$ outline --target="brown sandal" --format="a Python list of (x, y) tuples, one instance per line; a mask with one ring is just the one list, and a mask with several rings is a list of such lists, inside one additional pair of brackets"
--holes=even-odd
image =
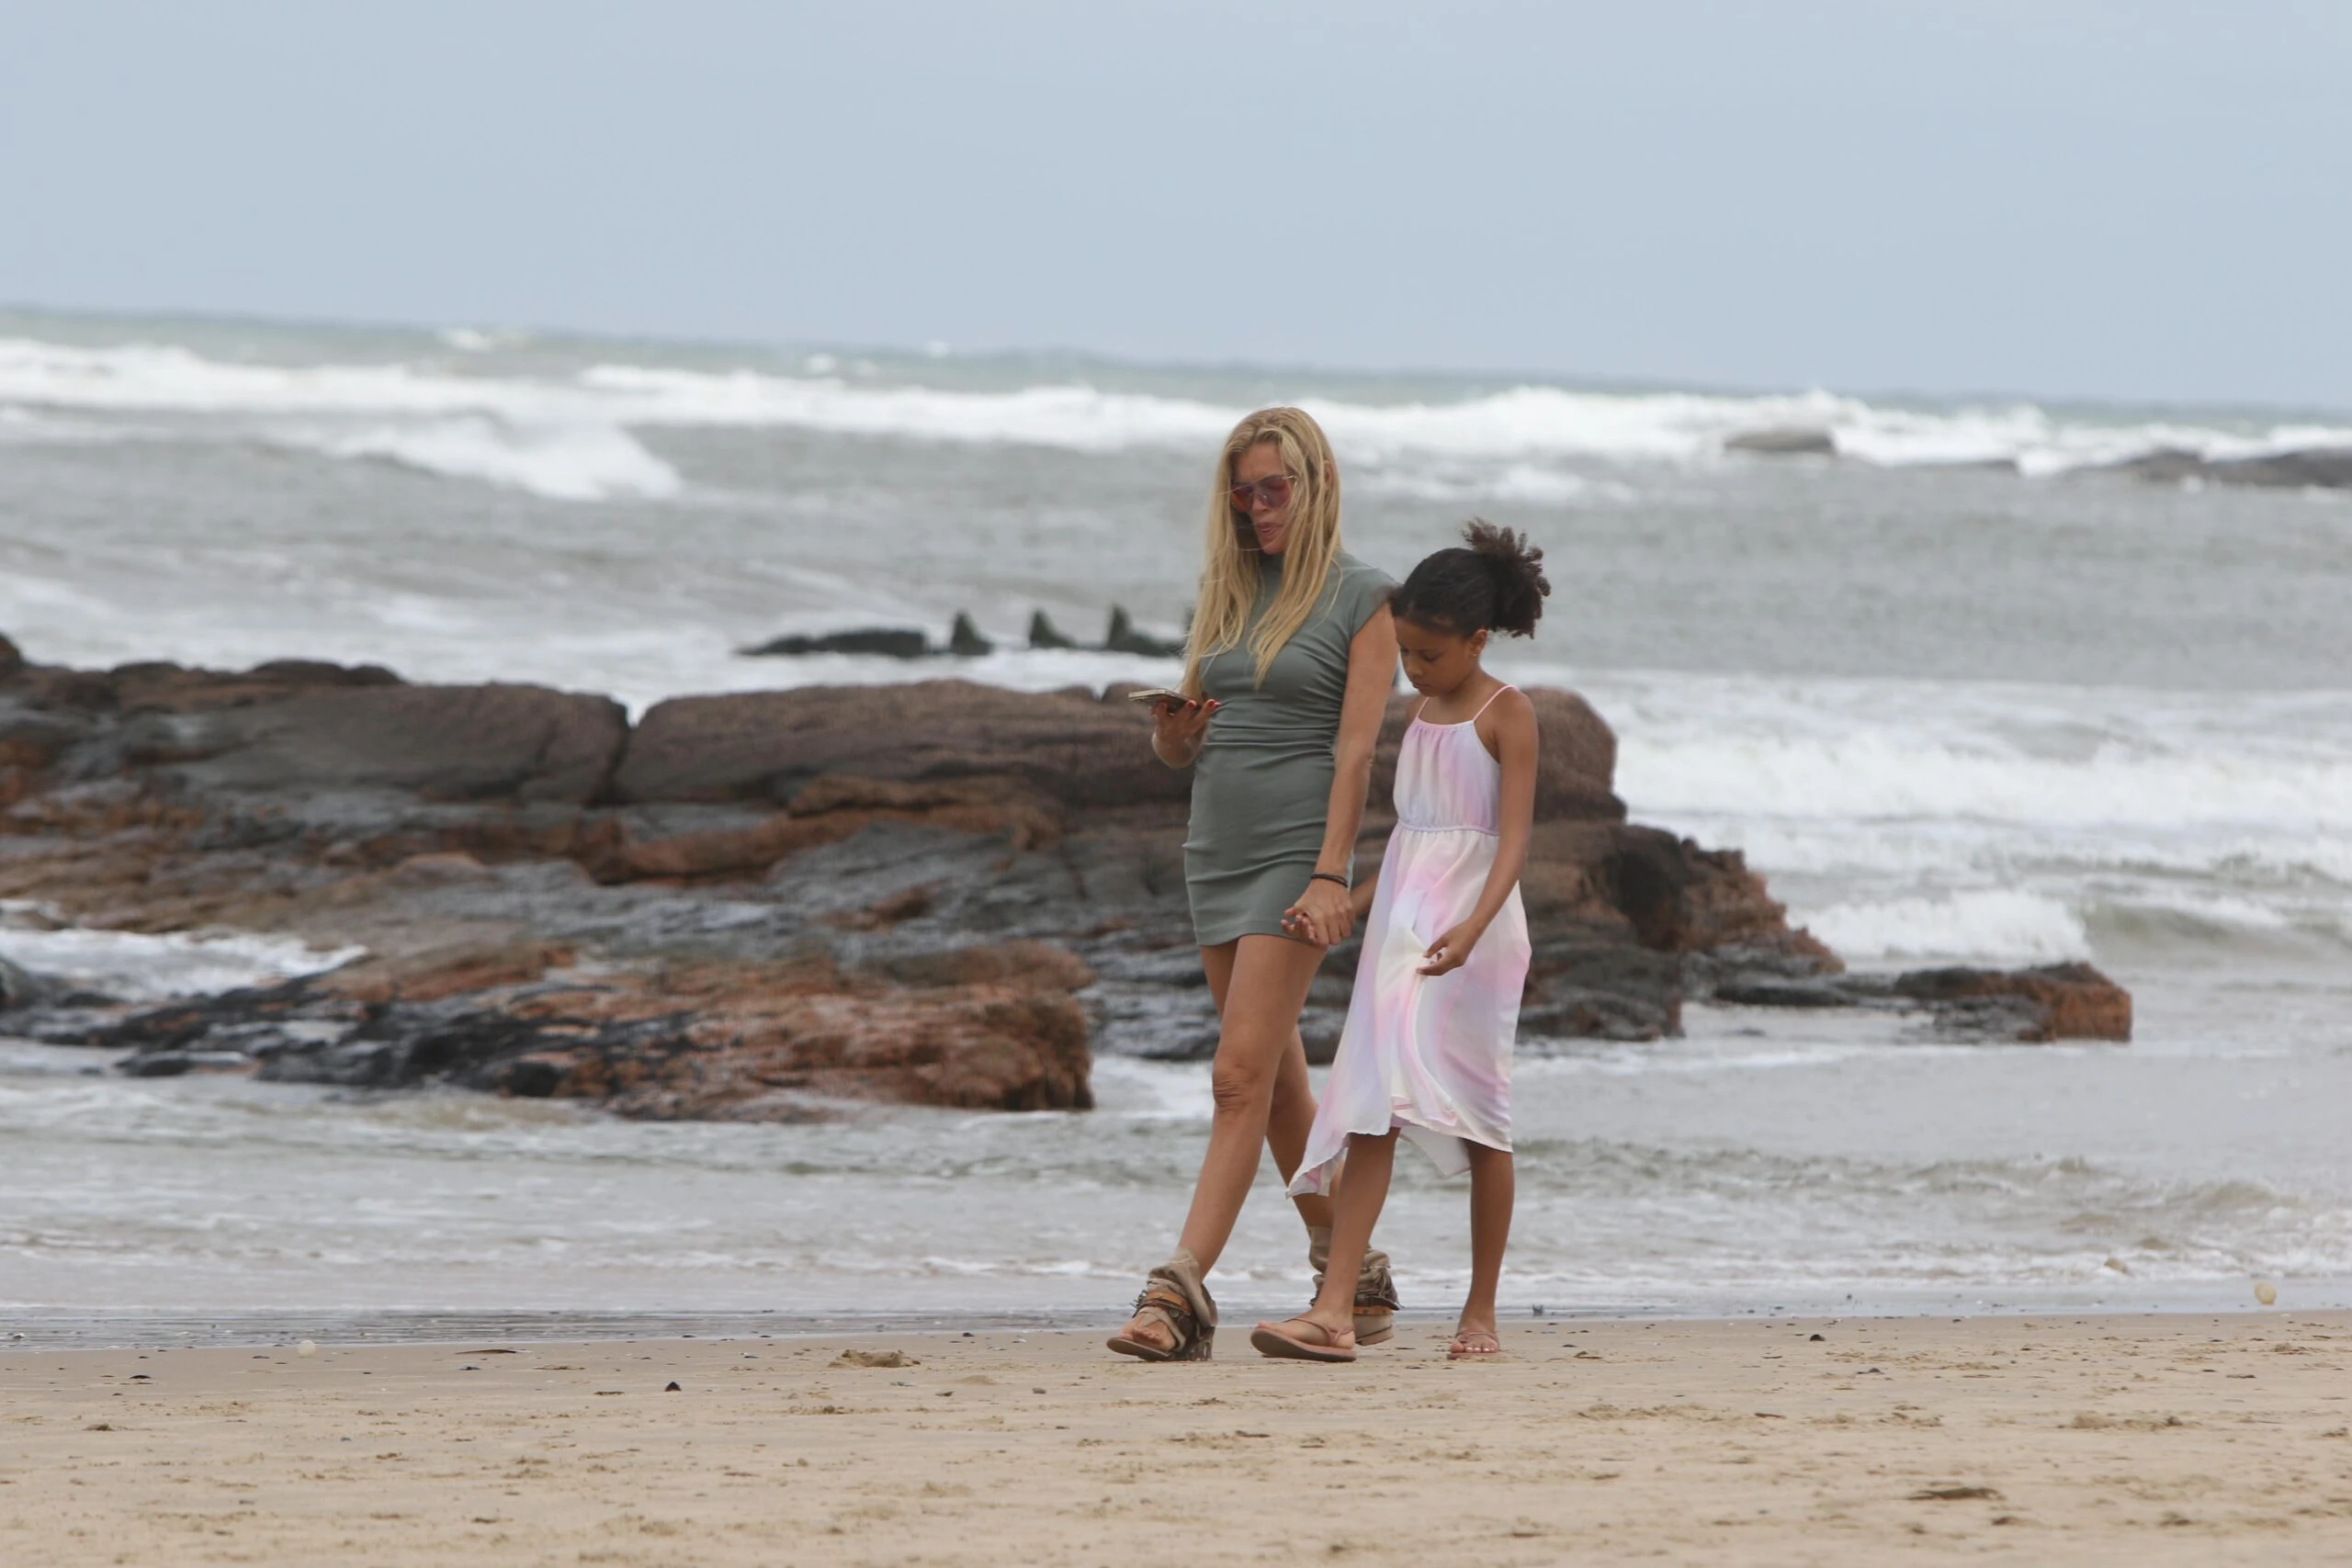
[[(1333, 1331), (1307, 1317), (1294, 1317), (1280, 1325), (1261, 1323), (1251, 1335), (1251, 1343), (1262, 1355), (1273, 1359), (1293, 1359), (1325, 1363), (1348, 1363), (1357, 1359), (1353, 1329)], [(1285, 1331), (1295, 1326), (1315, 1337), (1311, 1338)]]
[(1375, 1251), (1367, 1254), (1365, 1265), (1360, 1274), (1353, 1303), (1355, 1342), (1359, 1347), (1384, 1343), (1393, 1338), (1395, 1314), (1401, 1305), (1391, 1274), (1386, 1254)]
[[(1359, 1348), (1382, 1344), (1393, 1338), (1395, 1313), (1402, 1306), (1394, 1285), (1388, 1255), (1379, 1249), (1368, 1249), (1359, 1273), (1353, 1306), (1355, 1342)], [(1331, 1234), (1329, 1227), (1309, 1227), (1309, 1262), (1314, 1274), (1310, 1308), (1319, 1296), (1328, 1265)]]
[(1107, 1348), (1142, 1360), (1155, 1362), (1210, 1359), (1216, 1324), (1216, 1309), (1202, 1280), (1197, 1264), (1189, 1251), (1180, 1248), (1168, 1263), (1153, 1270), (1134, 1305), (1134, 1316), (1164, 1327), (1171, 1338), (1168, 1346), (1134, 1337), (1125, 1329), (1106, 1341)]

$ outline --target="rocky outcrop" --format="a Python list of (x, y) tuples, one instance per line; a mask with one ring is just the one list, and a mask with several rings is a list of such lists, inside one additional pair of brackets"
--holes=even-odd
[(1773, 974), (1750, 971), (1709, 976), (1702, 984), (1710, 999), (1743, 1005), (1813, 1008), (1855, 1007), (1923, 1015), (1929, 1033), (1941, 1039), (2031, 1043), (2066, 1040), (2130, 1041), (2134, 1013), (2130, 993), (2088, 964), (2073, 963), (2014, 971), (1951, 967), (1883, 976)]
[(965, 947), (890, 976), (845, 975), (821, 953), (764, 963), (704, 961), (595, 971), (557, 969), (571, 954), (529, 942), (469, 949), (461, 945), (386, 964), (366, 964), (308, 981), (145, 1009), (92, 1032), (91, 1043), (131, 1051), (120, 1069), (136, 1077), (242, 1067), (266, 1080), (390, 1089), (436, 1082), (512, 1095), (587, 1100), (638, 1118), (801, 1121), (834, 1114), (846, 1103), (880, 1100), (1010, 1111), (1088, 1109), (1091, 1104), (1086, 1018), (1069, 994), (1092, 978), (1070, 953), (1039, 944)]
[[(98, 672), (22, 667), (0, 682), (0, 897), (40, 901), (75, 921), (151, 931), (227, 925), (368, 948), (364, 962), (289, 986), (132, 1010), (6, 976), (12, 1032), (123, 1049), (125, 1071), (244, 1070), (273, 1078), (388, 1088), (428, 1082), (589, 1100), (631, 1115), (800, 1117), (869, 1100), (1020, 1109), (1085, 1106), (1092, 1051), (1193, 1058), (1214, 1050), (1217, 1026), (1191, 933), (1182, 868), (1190, 777), (1158, 764), (1124, 692), (1026, 694), (956, 681), (677, 699), (655, 705), (632, 730), (607, 700), (524, 686), (412, 686), (380, 671), (289, 661), (230, 674), (150, 664)], [(1522, 1014), (1529, 1035), (1652, 1040), (1678, 1031), (1685, 997), (1913, 1009), (1978, 1037), (2107, 1036), (2129, 1024), (2128, 997), (2052, 973), (1929, 980), (1840, 976), (1835, 957), (1798, 929), (1739, 857), (1629, 822), (1612, 786), (1616, 738), (1579, 697), (1533, 691), (1544, 745), (1537, 826), (1523, 888), (1536, 949)], [(1313, 1052), (1336, 1043), (1356, 958), (1351, 943), (1329, 956), (1301, 1027)], [(1385, 803), (1410, 702), (1399, 697), (1383, 727), (1374, 800)], [(1359, 848), (1368, 864), (1390, 825), (1375, 808)]]
[(1770, 428), (1738, 434), (1724, 439), (1724, 450), (1774, 456), (1816, 455), (1835, 456), (1838, 448), (1832, 433), (1826, 428), (1807, 426)]
[(2162, 448), (2106, 467), (2104, 470), (2161, 482), (2177, 482), (2188, 479), (2271, 488), (2352, 488), (2352, 447), (2322, 447), (2218, 459), (2184, 448)]
[(1163, 767), (1150, 754), (1147, 729), (1125, 702), (1082, 691), (1034, 695), (956, 680), (876, 687), (834, 687), (671, 699), (645, 713), (612, 784), (615, 799), (625, 803), (754, 801), (789, 807), (805, 785), (828, 775), (910, 784), (952, 784), (1008, 799), (1025, 798), (1072, 809), (1187, 800), (1190, 776)]
[(766, 642), (738, 650), (748, 657), (840, 654), (877, 656), (913, 660), (930, 656), (933, 651), (926, 634), (919, 629), (895, 628), (864, 628), (826, 634), (780, 636)]

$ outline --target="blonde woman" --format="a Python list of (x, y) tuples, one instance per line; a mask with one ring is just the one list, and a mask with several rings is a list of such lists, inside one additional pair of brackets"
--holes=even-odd
[[(1187, 885), (1197, 940), (1222, 1026), (1213, 1069), (1214, 1115), (1210, 1138), (1177, 1252), (1150, 1276), (1130, 1322), (1108, 1346), (1148, 1360), (1207, 1359), (1217, 1316), (1203, 1280), (1222, 1252), (1258, 1170), (1261, 1145), (1271, 1145), (1286, 1180), (1297, 1169), (1315, 1111), (1297, 1021), (1325, 951), (1351, 931), (1351, 876), (1375, 742), (1396, 669), (1397, 648), (1387, 605), (1391, 580), (1340, 549), (1340, 479), (1323, 432), (1305, 412), (1281, 407), (1248, 415), (1225, 441), (1211, 491), (1206, 553), (1182, 689), (1186, 699), (1154, 708), (1154, 752), (1170, 767), (1195, 767), (1186, 856)], [(1387, 1338), (1396, 1302), (1383, 1255), (1371, 1253), (1358, 1280), (1359, 1343)], [(1296, 1198), (1318, 1277), (1329, 1245), (1329, 1198)]]

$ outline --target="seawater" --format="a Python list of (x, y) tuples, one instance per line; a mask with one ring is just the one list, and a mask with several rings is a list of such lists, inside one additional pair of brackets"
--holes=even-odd
[[(1035, 689), (1170, 675), (1162, 661), (1019, 646), (1032, 609), (1090, 637), (1115, 602), (1172, 631), (1191, 597), (1210, 451), (1241, 409), (1296, 399), (1326, 419), (1343, 463), (1350, 547), (1398, 573), (1472, 512), (1529, 529), (1548, 548), (1555, 591), (1542, 635), (1497, 657), (1510, 677), (1582, 690), (1619, 730), (1619, 786), (1639, 818), (1745, 852), (1800, 919), (1860, 964), (2091, 959), (2134, 989), (2139, 1032), (2132, 1046), (1939, 1046), (1885, 1018), (1691, 1009), (1688, 1038), (1645, 1046), (1528, 1041), (1518, 1071), (1522, 1200), (1507, 1297), (1555, 1311), (2202, 1304), (2243, 1301), (2261, 1276), (2292, 1306), (2352, 1300), (2352, 495), (2153, 486), (2090, 470), (2162, 446), (2227, 455), (2352, 440), (2343, 414), (2064, 408), (1117, 366), (17, 314), (0, 317), (0, 626), (36, 659), (85, 665), (160, 658), (232, 667), (287, 655), (382, 662), (416, 680), (535, 680), (646, 705), (678, 693), (955, 675)], [(32, 1317), (187, 1312), (1094, 1312), (1113, 1310), (1179, 1224), (1208, 1111), (1204, 1068), (1102, 1060), (1094, 1114), (1000, 1117), (886, 1110), (825, 1127), (643, 1126), (560, 1107), (450, 1094), (351, 1095), (222, 1079), (119, 1080), (92, 1054), (0, 1043), (0, 1309)], [(133, 997), (217, 987), (334, 961), (271, 939), (61, 931), (0, 909), (0, 955)], [(734, 649), (783, 630), (945, 622), (962, 608), (1001, 642), (997, 654), (956, 663), (744, 660)], [(1385, 1234), (1414, 1305), (1441, 1307), (1463, 1280), (1462, 1194), (1407, 1162)], [(1292, 1303), (1306, 1277), (1297, 1231), (1269, 1183), (1238, 1234), (1222, 1292), (1241, 1310)], [(1834, 431), (1839, 460), (1724, 456), (1726, 435), (1795, 423)]]

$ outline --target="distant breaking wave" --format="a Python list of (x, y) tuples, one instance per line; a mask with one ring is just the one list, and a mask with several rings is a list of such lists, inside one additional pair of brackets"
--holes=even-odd
[[(334, 457), (375, 459), (567, 500), (671, 496), (682, 488), (678, 474), (628, 434), (633, 427), (769, 427), (922, 441), (1024, 445), (1096, 453), (1141, 448), (1196, 452), (1217, 440), (1242, 410), (1204, 401), (1069, 383), (988, 389), (863, 383), (835, 376), (600, 364), (566, 375), (497, 375), (400, 363), (272, 365), (223, 362), (170, 344), (85, 348), (19, 337), (0, 339), (0, 415), (17, 411), (3, 435), (13, 442), (77, 439), (71, 425), (25, 417), (27, 411), (218, 417), (263, 423), (263, 439)], [(1823, 392), (1741, 397), (1675, 392), (1609, 393), (1531, 385), (1455, 401), (1384, 404), (1305, 400), (1376, 488), (1430, 497), (1487, 494), (1542, 503), (1619, 500), (1621, 488), (1548, 465), (1582, 460), (1690, 464), (1721, 459), (1728, 441), (1767, 431), (1816, 433), (1841, 458), (1883, 467), (1999, 463), (2037, 477), (2173, 450), (2212, 462), (2352, 445), (2352, 428), (2297, 424), (2234, 431), (2185, 423), (2112, 423), (2056, 414), (2032, 404), (1934, 411), (1885, 406)]]

